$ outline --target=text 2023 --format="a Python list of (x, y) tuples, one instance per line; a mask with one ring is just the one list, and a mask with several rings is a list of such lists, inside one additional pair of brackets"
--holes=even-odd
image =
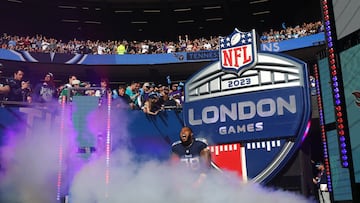
[(228, 88), (239, 87), (239, 86), (243, 86), (251, 84), (251, 79), (249, 78), (240, 78), (242, 79), (237, 79), (228, 81)]

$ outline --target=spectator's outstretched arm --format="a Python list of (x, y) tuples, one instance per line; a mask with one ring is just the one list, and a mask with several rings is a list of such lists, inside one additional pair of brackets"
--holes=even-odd
[(10, 92), (10, 86), (8, 85), (4, 85), (6, 86), (0, 86), (0, 94), (6, 94)]

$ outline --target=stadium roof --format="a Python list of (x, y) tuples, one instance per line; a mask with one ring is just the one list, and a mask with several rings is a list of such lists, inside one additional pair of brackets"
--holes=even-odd
[(271, 29), (280, 30), (283, 25), (292, 27), (307, 22), (314, 22), (321, 19), (320, 1), (301, 0), (297, 1), (279, 0), (177, 0), (64, 0), (60, 1), (38, 0), (2, 0), (0, 11), (0, 16), (2, 20), (2, 30), (12, 35), (16, 34), (22, 36), (26, 34), (32, 35), (39, 34), (65, 40), (75, 38), (97, 40), (120, 40), (124, 39), (133, 40), (167, 40), (176, 41), (179, 34), (183, 36), (188, 33), (190, 39), (213, 36), (226, 35), (232, 32), (235, 27), (245, 32), (254, 28), (260, 33)]

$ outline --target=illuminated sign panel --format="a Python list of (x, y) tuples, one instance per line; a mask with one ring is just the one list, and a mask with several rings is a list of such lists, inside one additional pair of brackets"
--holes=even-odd
[[(298, 126), (301, 122), (303, 114), (302, 110), (303, 102), (298, 98), (304, 98), (299, 88), (289, 88), (286, 92), (279, 90), (272, 90), (259, 94), (253, 93), (228, 96), (225, 98), (220, 97), (216, 98), (208, 99), (204, 102), (200, 100), (189, 103), (193, 107), (188, 109), (186, 112), (189, 124), (194, 128), (198, 127), (210, 135), (211, 140), (217, 143), (227, 143), (235, 141), (240, 141), (264, 139), (283, 137), (293, 137), (298, 129)], [(224, 100), (229, 101), (233, 101), (232, 103), (224, 102)], [(274, 119), (278, 121), (275, 124), (273, 121)], [(283, 128), (284, 124), (288, 127)], [(288, 92), (294, 92), (289, 95)]]
[[(281, 168), (297, 149), (305, 132), (311, 113), (309, 82), (306, 64), (301, 61), (285, 55), (269, 53), (257, 53), (255, 43), (255, 31), (242, 33), (237, 30), (227, 37), (220, 38), (220, 60), (211, 64), (192, 76), (185, 84), (185, 101), (183, 109), (185, 124), (190, 127), (200, 136), (204, 137), (215, 146), (239, 143), (239, 148), (242, 155), (238, 160), (239, 164), (246, 167), (239, 167), (239, 174), (245, 174), (250, 178), (256, 181), (267, 181), (275, 172)], [(223, 160), (221, 164), (213, 163), (219, 168), (229, 168)], [(248, 162), (247, 160), (255, 160), (259, 163)]]

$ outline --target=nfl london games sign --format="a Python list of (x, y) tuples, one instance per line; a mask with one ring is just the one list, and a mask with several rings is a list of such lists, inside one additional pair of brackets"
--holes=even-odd
[(183, 110), (186, 125), (192, 128), (198, 137), (205, 137), (208, 141), (212, 156), (212, 165), (219, 170), (229, 170), (236, 171), (245, 180), (249, 179), (256, 182), (268, 182), (282, 168), (298, 149), (308, 126), (311, 114), (311, 109), (308, 74), (306, 63), (286, 55), (262, 52), (257, 51), (255, 30), (248, 32), (241, 32), (235, 29), (233, 33), (225, 37), (220, 37), (220, 60), (211, 64), (189, 78), (185, 84), (185, 99)]

